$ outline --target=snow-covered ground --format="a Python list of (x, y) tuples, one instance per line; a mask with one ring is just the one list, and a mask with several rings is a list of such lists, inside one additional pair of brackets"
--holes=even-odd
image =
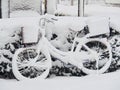
[(115, 72), (106, 74), (98, 75), (91, 75), (83, 77), (60, 77), (48, 78), (44, 80), (36, 80), (24, 81), (8, 80), (2, 80), (1, 78), (0, 83), (0, 90), (120, 90), (120, 84), (119, 86), (120, 80), (120, 71)]

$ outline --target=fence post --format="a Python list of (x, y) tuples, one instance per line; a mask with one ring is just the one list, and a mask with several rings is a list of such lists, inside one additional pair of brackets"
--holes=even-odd
[(42, 0), (40, 0), (40, 15), (44, 14), (42, 12)]
[(72, 0), (71, 1), (71, 5), (73, 6), (74, 5), (74, 1)]
[(2, 1), (0, 0), (0, 18), (2, 18)]
[(78, 17), (80, 17), (84, 16), (84, 0), (78, 0)]
[(8, 0), (8, 18), (10, 18), (10, 0)]

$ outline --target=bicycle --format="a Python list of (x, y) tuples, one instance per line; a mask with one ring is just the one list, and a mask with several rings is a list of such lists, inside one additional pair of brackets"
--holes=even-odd
[[(111, 63), (112, 57), (111, 47), (106, 38), (100, 38), (102, 39), (96, 38), (90, 38), (88, 34), (83, 37), (80, 38), (77, 32), (71, 48), (71, 51), (65, 52), (57, 49), (49, 42), (45, 36), (45, 22), (42, 26), (38, 27), (38, 28), (40, 31), (39, 40), (37, 44), (37, 45), (31, 47), (21, 48), (16, 51), (13, 58), (12, 63), (12, 69), (15, 76), (18, 80), (24, 80), (39, 79), (43, 79), (47, 77), (49, 73), (51, 66), (52, 68), (52, 63), (51, 56), (57, 58), (67, 64), (69, 63), (81, 69), (84, 73), (89, 74), (101, 74), (105, 72), (109, 67)], [(44, 19), (44, 23), (47, 19), (43, 18)], [(92, 65), (92, 66), (89, 65), (93, 64)]]

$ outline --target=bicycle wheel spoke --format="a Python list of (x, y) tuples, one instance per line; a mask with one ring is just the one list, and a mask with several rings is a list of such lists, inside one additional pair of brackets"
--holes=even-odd
[(106, 50), (98, 54), (102, 57), (100, 58), (109, 58), (109, 52), (110, 51)]
[(46, 58), (43, 58), (42, 60), (35, 62), (34, 66), (40, 68), (46, 68), (50, 65), (47, 65), (50, 63), (48, 63)]
[(30, 65), (26, 63), (27, 64), (18, 63), (17, 61), (18, 67), (25, 67)]
[(28, 59), (30, 59), (30, 55), (28, 51), (27, 52), (26, 50)]
[(28, 67), (19, 67), (19, 69), (20, 73), (24, 73), (28, 71)]
[[(85, 51), (89, 53), (87, 54), (91, 54), (94, 56), (92, 58), (88, 58), (84, 63), (83, 61), (83, 66), (85, 70), (86, 73), (101, 73), (105, 72), (105, 70), (109, 67), (110, 63), (111, 58), (110, 54), (111, 56), (110, 52), (111, 53), (107, 45), (105, 44), (103, 43), (105, 42), (97, 41), (98, 40), (94, 41), (95, 40), (88, 42), (83, 46), (87, 51)], [(108, 61), (109, 63), (107, 63)]]
[(99, 68), (99, 59), (96, 60), (96, 66), (95, 64), (97, 72), (98, 72)]

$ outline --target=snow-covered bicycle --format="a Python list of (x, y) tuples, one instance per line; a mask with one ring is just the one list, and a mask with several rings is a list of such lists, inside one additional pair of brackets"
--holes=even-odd
[(38, 28), (40, 31), (39, 40), (37, 45), (31, 47), (21, 48), (16, 51), (13, 58), (12, 63), (12, 69), (15, 76), (18, 80), (23, 80), (38, 79), (42, 79), (47, 77), (52, 66), (51, 56), (56, 58), (66, 63), (67, 64), (69, 63), (81, 69), (84, 73), (89, 74), (100, 74), (105, 72), (109, 67), (111, 63), (112, 56), (111, 47), (106, 38), (90, 38), (88, 34), (83, 37), (79, 37), (78, 33), (77, 32), (75, 37), (70, 51), (67, 52), (61, 51), (55, 48), (48, 40), (45, 36), (45, 28), (43, 27), (38, 27)]

